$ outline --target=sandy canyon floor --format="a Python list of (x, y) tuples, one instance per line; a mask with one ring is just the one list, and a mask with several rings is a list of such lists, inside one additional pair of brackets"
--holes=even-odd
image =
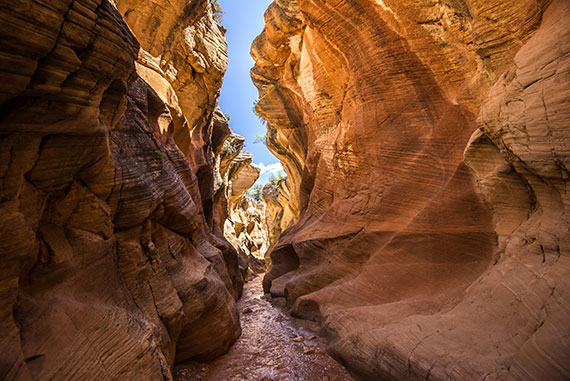
[(174, 376), (176, 381), (195, 380), (213, 381), (218, 380), (262, 380), (267, 381), (330, 380), (347, 381), (353, 379), (343, 366), (338, 363), (324, 351), (324, 340), (316, 336), (317, 327), (310, 322), (299, 320), (289, 316), (283, 309), (285, 302), (282, 297), (271, 299), (263, 294), (262, 283), (262, 276), (258, 276), (245, 285), (243, 297), (238, 303), (241, 317), (242, 335), (227, 354), (210, 363), (202, 363), (190, 362), (177, 367)]

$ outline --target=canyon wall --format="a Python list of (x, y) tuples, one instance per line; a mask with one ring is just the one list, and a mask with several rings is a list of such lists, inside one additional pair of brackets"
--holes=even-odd
[(279, 238), (284, 231), (295, 222), (299, 215), (299, 211), (295, 209), (294, 204), (290, 201), (291, 197), (291, 193), (289, 189), (289, 183), (287, 177), (276, 181), (269, 182), (262, 188), (261, 197), (267, 208), (267, 218), (268, 240), (270, 246), (266, 252), (266, 262), (270, 264), (270, 253), (278, 242)]
[(0, 270), (1, 321), (0, 332), (0, 379), (171, 379), (172, 364), (192, 358), (209, 359), (224, 353), (241, 333), (235, 301), (241, 293), (243, 279), (235, 249), (225, 240), (213, 212), (220, 209), (215, 199), (216, 158), (231, 131), (216, 102), (227, 63), (225, 32), (217, 23), (210, 0), (160, 2), (156, 1), (56, 0), (26, 0), (0, 4), (0, 156), (0, 253), (3, 261)]
[(219, 177), (216, 183), (216, 191), (217, 221), (223, 221), (223, 233), (225, 237), (237, 251), (239, 258), (239, 267), (245, 280), (256, 274), (265, 271), (264, 255), (268, 247), (268, 232), (264, 204), (253, 200), (248, 196), (247, 192), (259, 178), (260, 169), (252, 164), (253, 157), (250, 152), (242, 151), (245, 139), (237, 134), (232, 134), (226, 141), (222, 150), (218, 157), (217, 170)]
[(226, 220), (224, 232), (226, 238), (236, 249), (243, 263), (243, 278), (249, 280), (258, 274), (263, 273), (267, 270), (266, 261), (266, 254), (270, 246), (270, 239), (267, 218), (267, 209), (265, 204), (245, 195), (238, 199), (236, 203), (230, 210), (230, 214), (228, 220)]
[(570, 283), (569, 182), (570, 52), (570, 3), (566, 0), (460, 0), (422, 1), (379, 0), (277, 0), (266, 10), (264, 32), (253, 42), (252, 55), (256, 63), (251, 73), (260, 95), (256, 110), (268, 123), (267, 145), (287, 170), (290, 206), (300, 212), (298, 221), (284, 231), (271, 254), (272, 263), (263, 286), (275, 296), (285, 296), (295, 315), (320, 322), (330, 341), (329, 350), (362, 379), (568, 379), (570, 375)]

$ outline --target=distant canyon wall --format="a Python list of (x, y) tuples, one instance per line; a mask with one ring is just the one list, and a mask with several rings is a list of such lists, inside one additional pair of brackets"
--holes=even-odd
[(172, 364), (192, 358), (209, 359), (224, 353), (241, 333), (235, 301), (241, 294), (243, 279), (236, 250), (223, 238), (219, 196), (224, 184), (216, 186), (217, 158), (231, 130), (216, 101), (227, 65), (225, 31), (217, 24), (210, 0), (160, 2), (156, 1), (56, 0), (25, 0), (0, 5), (0, 79), (0, 252), (2, 263), (0, 270), (1, 319), (0, 334), (0, 379), (172, 379)]
[(296, 208), (294, 202), (291, 198), (290, 185), (288, 178), (284, 178), (273, 182), (269, 182), (262, 187), (261, 197), (267, 209), (267, 217), (268, 241), (270, 246), (266, 252), (266, 263), (270, 264), (270, 254), (273, 249), (279, 242), (279, 238), (284, 231), (296, 221), (299, 216), (299, 212)]
[(265, 14), (266, 27), (251, 48), (256, 63), (251, 75), (261, 95), (256, 110), (268, 123), (267, 147), (280, 159), (288, 175), (289, 205), (300, 213), (297, 222), (285, 230), (271, 254), (272, 265), (263, 283), (273, 295), (285, 296), (295, 315), (319, 321), (331, 338), (329, 350), (363, 379), (568, 379), (570, 375), (570, 293), (570, 235), (569, 231), (570, 99), (570, 3), (565, 0), (457, 0), (431, 1), (374, 0), (275, 0)]
[(216, 183), (220, 190), (216, 192), (219, 215), (218, 220), (223, 222), (223, 235), (237, 250), (239, 258), (239, 267), (245, 280), (257, 274), (266, 270), (264, 257), (268, 247), (268, 229), (265, 205), (251, 198), (247, 192), (260, 177), (260, 169), (252, 164), (253, 157), (250, 152), (242, 151), (245, 139), (237, 134), (232, 134), (225, 142), (221, 153), (218, 157), (217, 172), (220, 176)]

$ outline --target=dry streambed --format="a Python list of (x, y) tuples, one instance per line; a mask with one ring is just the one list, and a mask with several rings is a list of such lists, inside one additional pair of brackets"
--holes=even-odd
[(175, 368), (175, 380), (275, 380), (353, 380), (346, 370), (324, 351), (324, 340), (316, 336), (316, 326), (304, 321), (300, 321), (285, 314), (281, 308), (284, 303), (282, 299), (270, 299), (264, 296), (261, 283), (263, 277), (259, 276), (245, 285), (243, 297), (238, 303), (241, 316), (242, 335), (228, 353), (211, 363), (188, 363)]

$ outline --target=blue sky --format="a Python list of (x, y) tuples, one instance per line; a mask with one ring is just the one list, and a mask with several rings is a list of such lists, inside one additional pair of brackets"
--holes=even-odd
[(264, 23), (263, 15), (272, 0), (249, 0), (245, 1), (229, 0), (217, 0), (225, 12), (222, 25), (227, 29), (228, 53), (229, 59), (228, 70), (224, 79), (220, 100), (220, 106), (223, 112), (231, 115), (230, 125), (234, 132), (246, 138), (246, 150), (253, 154), (253, 163), (262, 167), (262, 175), (257, 183), (265, 183), (271, 174), (282, 170), (280, 163), (267, 149), (263, 143), (253, 144), (257, 134), (265, 134), (266, 128), (252, 112), (253, 103), (258, 97), (258, 92), (251, 80), (249, 72), (255, 63), (250, 55), (250, 48), (254, 38), (263, 31)]

